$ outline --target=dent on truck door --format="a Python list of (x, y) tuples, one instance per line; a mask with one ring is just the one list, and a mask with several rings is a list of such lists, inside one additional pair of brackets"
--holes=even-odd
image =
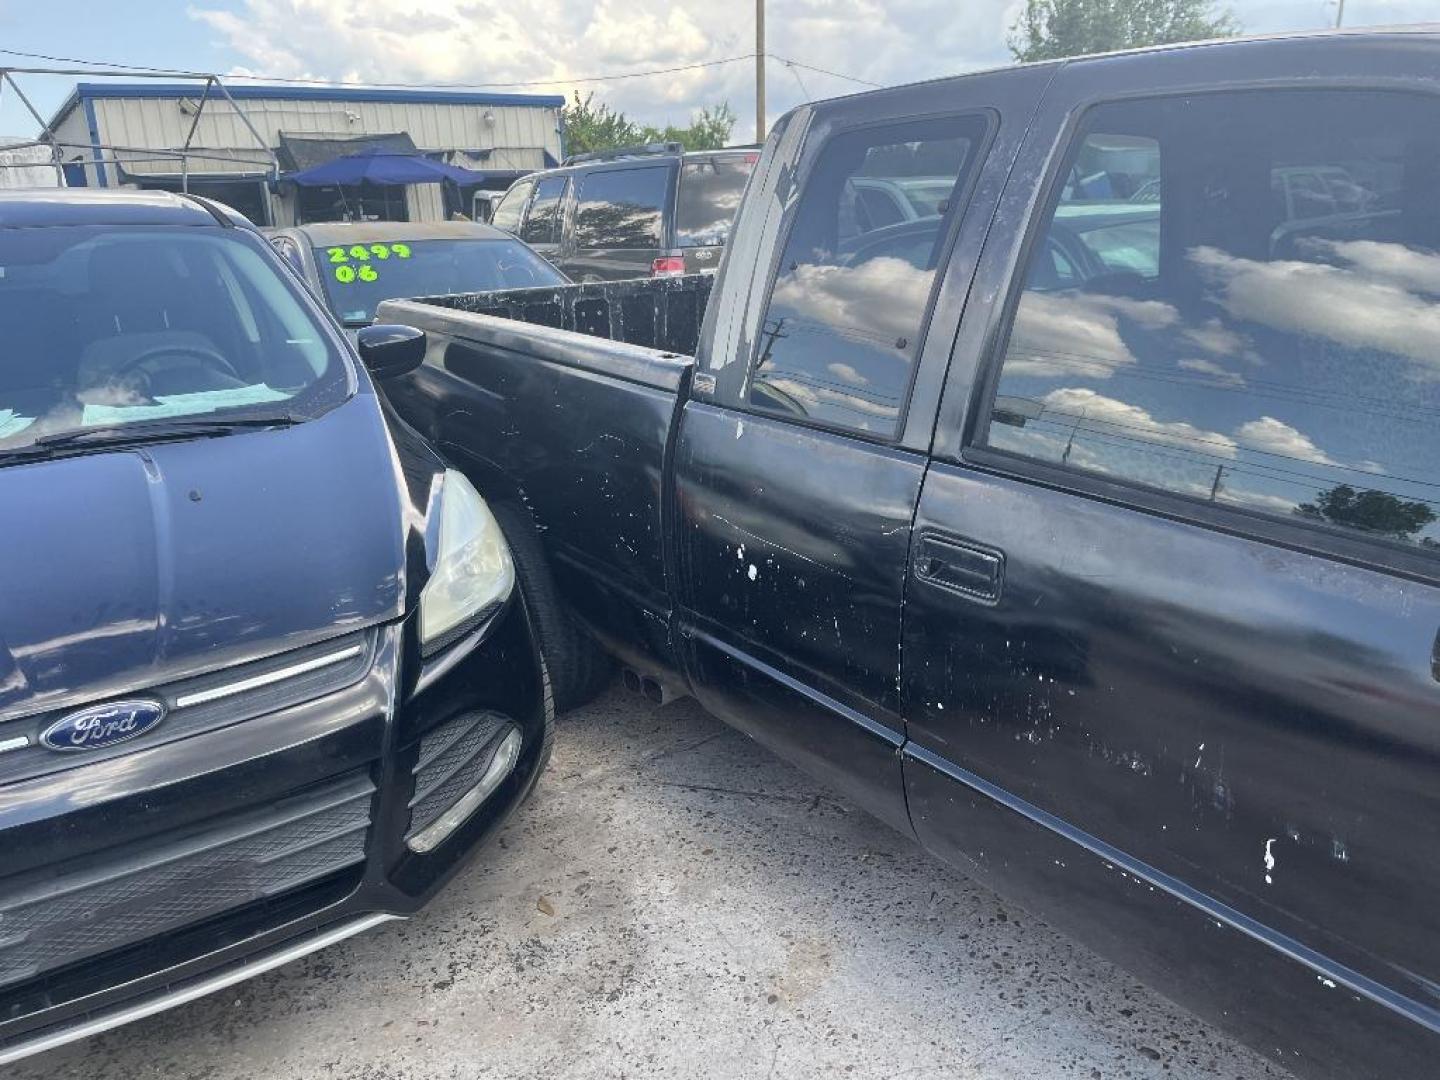
[[(916, 361), (945, 363), (948, 339), (932, 359), (924, 338), (933, 295), (941, 289), (952, 246), (976, 245), (1000, 185), (971, 198), (997, 120), (982, 102), (956, 102), (956, 115), (917, 121), (904, 118), (936, 110), (929, 90), (878, 95), (861, 104), (817, 109), (799, 162), (799, 200), (758, 178), (737, 229), (736, 253), (753, 250), (744, 231), (766, 216), (771, 203), (788, 208), (771, 261), (756, 267), (763, 310), (756, 338), (713, 367), (715, 390), (684, 408), (674, 467), (682, 613), (695, 692), (710, 709), (908, 833), (897, 750), (904, 736), (899, 710), (900, 620), (911, 522), (925, 467), (924, 450), (906, 444), (901, 434)], [(855, 220), (853, 179), (861, 174), (898, 177), (945, 189), (945, 208), (909, 232), (865, 231)]]
[[(1298, 91), (1132, 100), (1093, 109), (1075, 134), (1037, 221), (1000, 336), (967, 327), (960, 342), (998, 341), (986, 390), (976, 392), (971, 449), (930, 469), (920, 504), (904, 628), (911, 812), (922, 841), (963, 860), (1186, 1001), (1319, 1076), (1429, 1076), (1440, 1027), (1440, 687), (1433, 667), (1440, 603), (1440, 380), (1429, 332), (1440, 279), (1428, 275), (1440, 229), (1440, 104), (1426, 97), (1363, 91)], [(1302, 209), (1274, 196), (1293, 169), (1336, 177), (1326, 201)], [(941, 442), (959, 446), (959, 411)]]

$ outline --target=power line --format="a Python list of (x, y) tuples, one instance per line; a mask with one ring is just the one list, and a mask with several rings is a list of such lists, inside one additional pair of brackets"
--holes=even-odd
[(785, 63), (785, 67), (796, 81), (800, 88), (802, 94), (803, 100), (808, 102), (814, 99), (803, 82), (795, 65), (789, 63)]
[[(604, 82), (657, 76), (718, 66), (753, 59), (754, 52), (720, 59), (655, 69), (587, 76), (561, 76), (547, 79), (499, 82), (380, 82), (348, 83), (333, 79), (242, 73), (219, 76), (228, 82), (241, 80), (303, 85), (333, 86), (339, 88), (446, 89), (488, 89), (548, 86), (572, 83)], [(210, 73), (59, 56), (0, 48), (0, 53), (34, 60), (133, 70), (137, 75), (152, 74), (198, 77)]]
[(882, 88), (883, 84), (874, 82), (831, 70), (803, 63), (793, 59), (780, 56), (773, 52), (769, 54), (774, 58), (789, 66), (796, 67), (874, 88)]
[[(238, 73), (220, 76), (227, 81), (262, 81), (292, 84), (410, 89), (444, 89), (533, 87), (569, 83), (614, 81), (690, 71), (754, 59), (757, 53), (752, 52), (718, 59), (662, 68), (584, 76), (567, 76), (533, 80), (482, 82), (380, 82), (348, 83), (335, 79), (307, 77), (290, 77), (270, 74)], [(0, 48), (0, 54), (50, 62), (133, 70), (138, 74), (162, 74), (201, 77), (212, 73), (185, 69), (158, 67), (63, 56), (4, 48)], [(881, 84), (771, 53), (770, 56), (786, 65), (875, 88), (882, 88)]]

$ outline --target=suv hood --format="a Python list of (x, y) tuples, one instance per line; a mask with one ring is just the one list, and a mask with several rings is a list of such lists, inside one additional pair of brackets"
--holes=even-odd
[(374, 396), (362, 393), (318, 419), (290, 426), (0, 467), (0, 499), (8, 518), (0, 543), (0, 719), (100, 699), (303, 645), (403, 613), (404, 523), (394, 451)]

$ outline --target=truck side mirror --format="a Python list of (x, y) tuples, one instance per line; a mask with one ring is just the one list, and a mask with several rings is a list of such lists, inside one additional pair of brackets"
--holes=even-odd
[(384, 380), (398, 377), (416, 369), (423, 361), (428, 350), (425, 332), (412, 326), (396, 324), (377, 324), (360, 328), (357, 334), (356, 343), (361, 360), (374, 378)]

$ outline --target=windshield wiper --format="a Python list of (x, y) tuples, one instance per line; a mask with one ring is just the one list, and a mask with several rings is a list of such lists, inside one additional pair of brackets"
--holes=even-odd
[(302, 422), (302, 417), (286, 413), (256, 417), (201, 419), (180, 418), (116, 424), (58, 432), (38, 437), (30, 443), (0, 451), (0, 459), (8, 461), (42, 459), (67, 453), (218, 436), (247, 430), (287, 427)]
[(201, 419), (182, 417), (106, 425), (54, 433), (33, 440), (35, 446), (59, 446), (151, 441), (163, 439), (225, 434), (248, 429), (292, 426), (302, 419), (291, 413), (255, 417)]

